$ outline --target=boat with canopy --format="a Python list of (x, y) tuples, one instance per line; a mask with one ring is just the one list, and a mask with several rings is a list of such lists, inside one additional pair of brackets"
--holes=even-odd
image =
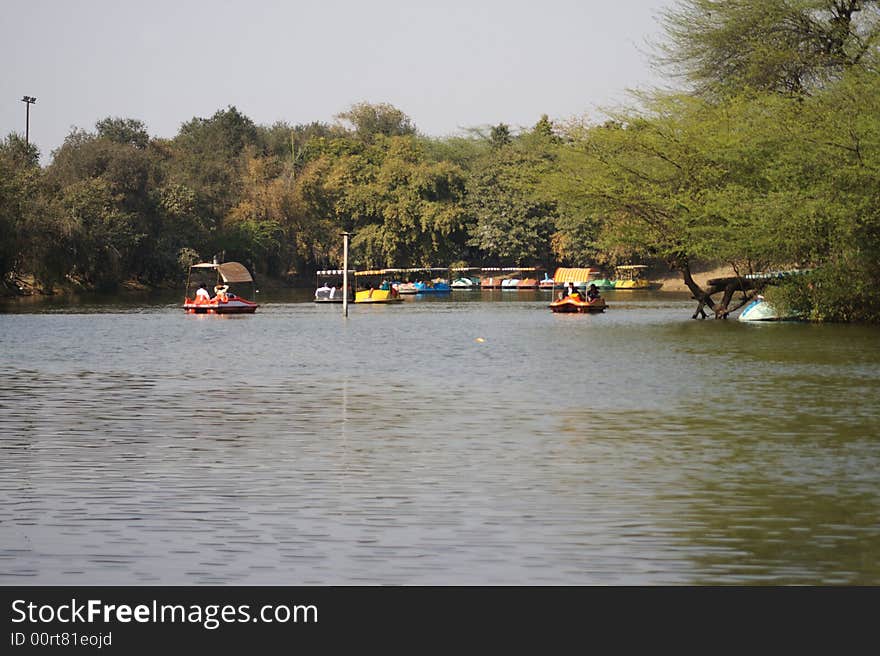
[(634, 291), (655, 290), (660, 288), (662, 283), (650, 281), (642, 276), (648, 267), (645, 265), (622, 265), (615, 268), (616, 273), (615, 290), (627, 290)]
[[(343, 303), (343, 281), (345, 276), (343, 269), (335, 269), (333, 270), (320, 270), (316, 272), (317, 282), (321, 283), (316, 287), (314, 303)], [(353, 285), (349, 284), (349, 301), (355, 300), (352, 294)], [(354, 271), (350, 269), (348, 272), (350, 281)]]
[(584, 293), (579, 291), (578, 284), (585, 284), (590, 278), (591, 274), (599, 270), (588, 268), (558, 268), (553, 276), (554, 284), (554, 295), (556, 286), (563, 288), (572, 283), (576, 291), (567, 295), (561, 290), (548, 307), (555, 313), (602, 313), (608, 307), (604, 299), (600, 296), (592, 300), (588, 299)]
[[(205, 262), (192, 265), (188, 274), (183, 309), (189, 314), (250, 314), (256, 311), (258, 304), (239, 295), (233, 288), (240, 290), (240, 286), (250, 284), (252, 297), (256, 292), (254, 279), (245, 266), (237, 262), (229, 262), (219, 263), (215, 262)], [(209, 293), (207, 284), (209, 280), (214, 281), (213, 296)], [(191, 285), (197, 285), (191, 299), (190, 294)]]
[(479, 272), (479, 267), (456, 267), (449, 269), (450, 277), (452, 281), (450, 285), (451, 289), (456, 290), (480, 290), (480, 279), (475, 272)]
[[(377, 270), (358, 271), (354, 272), (356, 289), (354, 302), (358, 304), (374, 303), (379, 304), (385, 304), (402, 302), (395, 278), (405, 270), (399, 269), (375, 269)], [(363, 285), (363, 289), (356, 288)]]

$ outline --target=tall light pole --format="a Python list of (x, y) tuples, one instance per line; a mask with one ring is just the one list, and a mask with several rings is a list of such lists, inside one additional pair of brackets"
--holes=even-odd
[(30, 105), (36, 102), (36, 98), (29, 96), (24, 96), (21, 101), (26, 103), (26, 145), (29, 145), (29, 111)]
[(343, 313), (344, 317), (348, 317), (348, 252), (350, 232), (343, 232), (339, 234), (343, 237), (343, 297)]

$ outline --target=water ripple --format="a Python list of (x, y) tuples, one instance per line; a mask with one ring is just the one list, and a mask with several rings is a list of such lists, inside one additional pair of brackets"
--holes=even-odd
[(731, 322), (687, 322), (690, 302), (665, 295), (620, 301), (601, 317), (560, 317), (547, 312), (542, 300), (526, 296), (489, 302), (471, 300), (412, 301), (395, 308), (354, 308), (348, 321), (312, 303), (268, 302), (261, 314), (229, 321), (182, 316), (174, 304), (80, 312), (0, 314), (0, 538), (0, 583), (91, 584), (374, 584), (497, 584), (880, 583), (880, 483), (875, 476), (880, 464), (880, 358), (876, 330), (857, 327), (780, 326), (759, 331)]

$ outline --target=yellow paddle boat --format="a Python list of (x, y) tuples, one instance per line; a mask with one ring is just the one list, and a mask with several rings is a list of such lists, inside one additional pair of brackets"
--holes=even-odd
[(645, 265), (623, 265), (615, 268), (616, 274), (616, 280), (614, 286), (614, 291), (634, 291), (655, 290), (660, 288), (663, 283), (653, 282), (642, 277), (644, 272), (648, 267)]
[(380, 269), (376, 270), (359, 271), (354, 274), (356, 287), (364, 287), (360, 289), (356, 289), (354, 302), (360, 304), (374, 303), (383, 304), (403, 302), (397, 287), (398, 283), (394, 282), (393, 277), (402, 271), (398, 269)]

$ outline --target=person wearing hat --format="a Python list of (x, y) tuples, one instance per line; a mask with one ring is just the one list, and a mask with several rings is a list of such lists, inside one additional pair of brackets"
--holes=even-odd
[(219, 284), (214, 287), (215, 297), (218, 300), (224, 302), (227, 300), (226, 292), (227, 292), (229, 287), (225, 284)]

